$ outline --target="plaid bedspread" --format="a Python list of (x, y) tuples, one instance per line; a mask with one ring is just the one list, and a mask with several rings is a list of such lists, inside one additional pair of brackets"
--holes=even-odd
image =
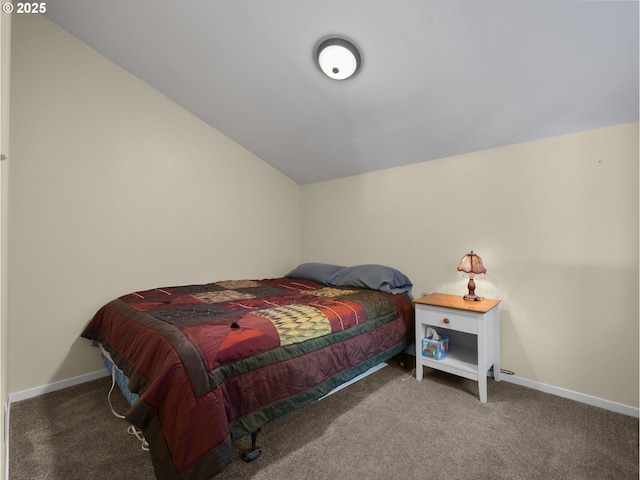
[(126, 414), (127, 420), (142, 429), (149, 445), (156, 476), (160, 479), (212, 479), (232, 462), (231, 442), (256, 430), (265, 424), (321, 397), (337, 386), (405, 349), (411, 319), (411, 300), (407, 294), (393, 295), (368, 289), (328, 287), (314, 282), (292, 278), (258, 280), (226, 281), (202, 285), (161, 288), (127, 294), (103, 306), (89, 323), (81, 336), (100, 342), (129, 380), (129, 389), (141, 398)]

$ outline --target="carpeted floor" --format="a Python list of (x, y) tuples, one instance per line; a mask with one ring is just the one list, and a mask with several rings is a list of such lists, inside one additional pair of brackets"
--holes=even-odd
[[(217, 480), (248, 479), (262, 480), (361, 479), (487, 479), (637, 480), (639, 476), (639, 420), (505, 382), (488, 381), (488, 404), (479, 403), (476, 383), (427, 368), (423, 382), (418, 382), (393, 359), (387, 367), (325, 399), (308, 406), (263, 428), (257, 440), (264, 452), (257, 460), (248, 464), (241, 459), (243, 451), (250, 446), (250, 437), (234, 442), (234, 463)], [(106, 399), (111, 379), (106, 378), (13, 404), (10, 416), (10, 480), (152, 480), (154, 476), (148, 453), (142, 450), (139, 441), (127, 433), (127, 423), (113, 416)], [(117, 411), (124, 411), (127, 401), (116, 391), (112, 400)]]

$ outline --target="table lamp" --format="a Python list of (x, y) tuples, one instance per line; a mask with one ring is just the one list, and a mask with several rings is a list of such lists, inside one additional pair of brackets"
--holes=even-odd
[(474, 293), (476, 287), (474, 279), (474, 275), (486, 274), (486, 270), (483, 266), (481, 258), (476, 253), (475, 255), (472, 250), (470, 253), (462, 257), (460, 264), (457, 268), (457, 271), (469, 276), (469, 281), (467, 286), (468, 290), (468, 294), (463, 297), (465, 300), (472, 301), (480, 301), (484, 297), (479, 297)]

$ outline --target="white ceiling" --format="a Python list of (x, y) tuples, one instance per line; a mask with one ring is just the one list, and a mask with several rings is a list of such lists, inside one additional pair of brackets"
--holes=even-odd
[[(515, 143), (639, 120), (639, 1), (437, 0), (49, 0), (45, 16), (300, 184), (326, 180)], [(363, 59), (362, 70), (353, 78), (338, 82), (325, 77), (314, 64), (313, 50), (318, 41), (332, 34), (346, 36), (359, 46)]]

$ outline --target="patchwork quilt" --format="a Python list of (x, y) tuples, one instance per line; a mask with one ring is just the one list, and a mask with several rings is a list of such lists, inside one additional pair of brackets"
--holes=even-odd
[(411, 300), (407, 293), (395, 294), (361, 288), (331, 287), (308, 280), (293, 278), (234, 280), (200, 285), (161, 288), (124, 295), (103, 306), (89, 323), (81, 336), (100, 343), (129, 379), (129, 389), (140, 397), (126, 414), (126, 419), (142, 430), (149, 444), (156, 477), (160, 479), (204, 480), (213, 478), (232, 462), (231, 443), (270, 422), (325, 395), (334, 388), (381, 362), (403, 351), (410, 336)]

